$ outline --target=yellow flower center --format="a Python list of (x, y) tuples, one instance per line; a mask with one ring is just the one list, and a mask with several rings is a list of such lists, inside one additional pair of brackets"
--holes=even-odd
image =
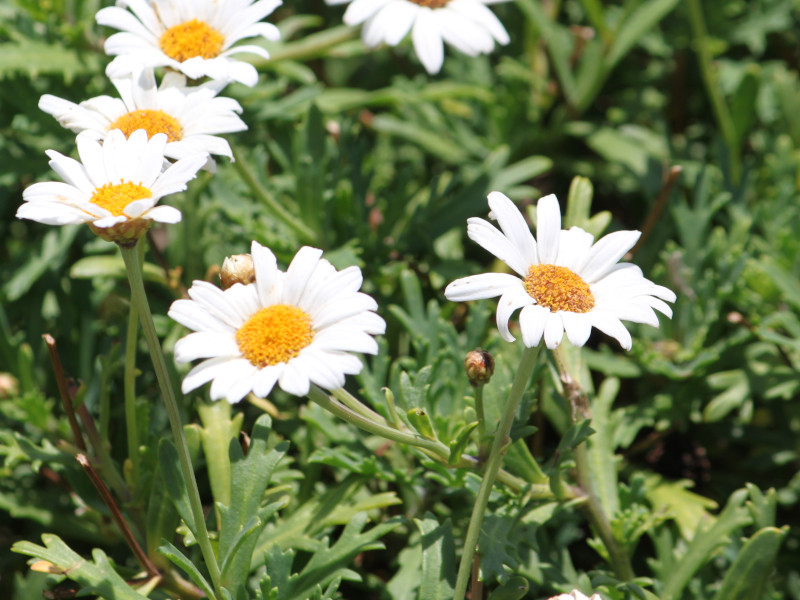
[(205, 23), (196, 19), (169, 28), (162, 36), (159, 42), (160, 47), (165, 54), (178, 62), (182, 62), (194, 57), (200, 57), (208, 59), (218, 56), (224, 44), (224, 36), (219, 32)]
[(277, 304), (258, 310), (236, 333), (236, 340), (243, 355), (255, 366), (262, 367), (286, 362), (299, 355), (300, 351), (311, 343), (314, 334), (311, 325), (311, 317), (298, 307), (282, 304)]
[(546, 264), (538, 264), (530, 267), (527, 276), (523, 281), (523, 285), (526, 291), (539, 305), (549, 308), (552, 312), (565, 311), (580, 313), (589, 312), (595, 305), (594, 297), (589, 286), (581, 277), (565, 267)]
[(113, 216), (120, 216), (124, 214), (124, 209), (131, 203), (137, 200), (153, 197), (150, 189), (140, 184), (136, 184), (120, 180), (119, 184), (108, 183), (96, 189), (90, 200), (90, 202), (111, 212)]
[(450, 0), (408, 0), (413, 3), (421, 6), (435, 9), (444, 7)]
[(183, 130), (180, 124), (176, 119), (160, 110), (146, 109), (142, 109), (129, 112), (123, 115), (109, 126), (109, 130), (114, 129), (120, 129), (127, 138), (135, 131), (139, 129), (144, 129), (147, 133), (149, 138), (158, 133), (163, 133), (167, 135), (169, 143), (182, 139)]

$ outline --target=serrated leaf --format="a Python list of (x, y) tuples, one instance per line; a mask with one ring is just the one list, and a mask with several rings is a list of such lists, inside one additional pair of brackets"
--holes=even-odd
[(97, 595), (104, 598), (119, 600), (146, 600), (146, 596), (141, 595), (128, 585), (125, 581), (113, 568), (106, 554), (101, 549), (94, 549), (92, 553), (94, 562), (88, 561), (74, 551), (56, 535), (48, 534), (42, 534), (42, 540), (45, 546), (41, 546), (25, 541), (16, 543), (11, 547), (12, 551), (41, 559), (47, 561), (59, 569), (66, 576), (80, 585), (83, 593)]
[(760, 530), (747, 541), (726, 574), (721, 587), (714, 600), (757, 600), (763, 598), (767, 583), (772, 573), (777, 555), (784, 538), (788, 532), (788, 528), (782, 529), (768, 527)]
[(367, 521), (367, 514), (359, 513), (346, 526), (333, 546), (329, 546), (327, 537), (322, 539), (320, 544), (300, 573), (288, 574), (295, 554), (292, 550), (284, 552), (275, 544), (265, 555), (265, 564), (270, 581), (269, 586), (270, 600), (306, 600), (317, 586), (324, 586), (337, 577), (352, 577), (353, 573), (346, 566), (358, 553), (384, 547), (378, 542), (379, 538), (401, 525), (402, 519), (393, 519), (375, 526), (365, 532), (362, 531)]
[(684, 589), (694, 575), (703, 565), (707, 563), (713, 552), (729, 541), (730, 536), (743, 527), (752, 523), (752, 518), (744, 504), (748, 496), (748, 491), (744, 489), (739, 489), (732, 494), (722, 512), (711, 527), (704, 528), (700, 524), (686, 552), (670, 571), (660, 596), (661, 600), (676, 600), (680, 598)]
[(219, 539), (219, 556), (227, 568), (222, 571), (222, 583), (233, 590), (236, 586), (244, 583), (250, 570), (253, 552), (258, 539), (256, 533), (264, 523), (255, 517), (261, 508), (267, 486), (275, 468), (283, 457), (289, 446), (288, 442), (283, 442), (273, 449), (268, 449), (268, 441), (272, 423), (269, 415), (263, 414), (255, 423), (251, 436), (251, 443), (247, 456), (243, 455), (241, 445), (235, 440), (230, 440), (229, 453), (231, 464), (231, 506), (218, 505), (221, 518), (221, 527)]
[(188, 495), (180, 469), (178, 454), (174, 444), (170, 439), (164, 438), (160, 440), (158, 450), (159, 462), (167, 491), (179, 515), (192, 533), (196, 535), (196, 529)]
[(415, 519), (414, 522), (422, 535), (420, 542), (422, 549), (420, 586), (417, 600), (452, 600), (456, 577), (455, 546), (450, 519), (445, 520), (441, 526), (433, 514), (427, 512), (423, 519)]
[(169, 559), (174, 564), (184, 571), (189, 578), (210, 598), (216, 597), (211, 585), (192, 561), (171, 543), (165, 541), (157, 550)]

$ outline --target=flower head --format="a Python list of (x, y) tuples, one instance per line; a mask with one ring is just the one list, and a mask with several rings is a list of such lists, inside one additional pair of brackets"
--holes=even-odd
[(604, 236), (595, 243), (592, 235), (578, 227), (562, 230), (559, 204), (554, 194), (540, 199), (537, 208), (537, 240), (533, 237), (522, 215), (515, 205), (503, 193), (493, 192), (489, 195), (490, 217), (498, 221), (500, 230), (481, 218), (468, 219), (468, 236), (504, 262), (518, 275), (503, 273), (485, 273), (456, 280), (447, 286), (444, 294), (451, 302), (500, 297), (496, 317), (498, 329), (505, 340), (514, 341), (507, 324), (514, 310), (521, 309), (519, 319), (523, 342), (528, 348), (537, 345), (543, 337), (548, 348), (553, 349), (561, 343), (564, 333), (572, 344), (580, 347), (587, 342), (592, 326), (617, 339), (625, 350), (631, 349), (631, 337), (621, 320), (659, 325), (654, 309), (671, 318), (672, 311), (664, 301), (674, 302), (676, 297), (673, 292), (646, 279), (637, 265), (617, 262), (633, 247), (641, 234), (637, 231), (620, 231)]
[(208, 282), (195, 281), (189, 291), (190, 300), (182, 299), (173, 303), (168, 313), (171, 318), (194, 331), (175, 344), (175, 358), (180, 364), (203, 358), (183, 379), (182, 390), (187, 393), (212, 380), (210, 396), (215, 400), (225, 397), (231, 403), (239, 401), (251, 391), (258, 397), (266, 397), (277, 383), (282, 390), (297, 396), (307, 395), (311, 382), (327, 389), (338, 389), (345, 384), (345, 375), (359, 373), (364, 365), (352, 352), (376, 354), (379, 346), (372, 336), (385, 332), (385, 321), (374, 312), (378, 306), (371, 297), (358, 291), (362, 282), (361, 270), (353, 266), (338, 272), (327, 260), (321, 258), (322, 250), (306, 247), (300, 249), (285, 272), (281, 272), (271, 251), (253, 241), (251, 249), (255, 272), (255, 282), (248, 285), (237, 283), (224, 291)]
[(176, 159), (199, 153), (233, 156), (229, 145), (219, 134), (246, 130), (247, 126), (237, 115), (242, 109), (236, 100), (217, 96), (226, 82), (211, 81), (199, 86), (187, 87), (185, 76), (169, 71), (157, 88), (152, 67), (138, 66), (132, 73), (111, 79), (121, 98), (102, 96), (90, 99), (78, 104), (47, 94), (40, 99), (39, 107), (56, 118), (61, 125), (76, 132), (89, 131), (97, 139), (102, 139), (111, 129), (121, 129), (127, 136), (137, 129), (145, 129), (150, 137), (163, 132), (169, 138), (164, 155)]
[(65, 182), (44, 182), (31, 185), (23, 193), (24, 202), (18, 209), (15, 216), (52, 225), (87, 223), (95, 233), (107, 240), (124, 244), (133, 242), (149, 228), (153, 221), (175, 223), (180, 221), (181, 213), (171, 206), (155, 206), (163, 196), (185, 190), (188, 182), (206, 162), (206, 155), (195, 155), (179, 160), (162, 172), (167, 135), (158, 134), (149, 139), (145, 130), (137, 130), (127, 138), (120, 130), (113, 130), (100, 142), (90, 133), (79, 134), (76, 139), (80, 162), (52, 150), (47, 151), (51, 166)]
[(105, 43), (105, 49), (108, 54), (117, 56), (108, 67), (108, 75), (113, 77), (129, 72), (138, 64), (152, 67), (165, 66), (181, 72), (193, 80), (206, 76), (213, 79), (238, 81), (250, 87), (256, 83), (258, 75), (253, 65), (230, 58), (233, 54), (246, 52), (269, 58), (267, 51), (258, 45), (233, 46), (238, 40), (257, 36), (272, 40), (279, 39), (279, 31), (273, 24), (259, 22), (281, 4), (281, 0), (193, 0), (189, 2), (174, 0), (118, 0), (118, 6), (103, 8), (96, 15), (97, 23), (121, 30), (110, 36)]
[(486, 5), (506, 0), (326, 0), (330, 4), (350, 3), (344, 15), (344, 22), (349, 25), (363, 24), (362, 39), (367, 46), (374, 47), (384, 41), (391, 46), (397, 45), (410, 31), (416, 53), (428, 72), (432, 74), (440, 71), (444, 55), (443, 43), (446, 42), (461, 52), (470, 56), (491, 52), (496, 42), (505, 46), (510, 40), (502, 24)]

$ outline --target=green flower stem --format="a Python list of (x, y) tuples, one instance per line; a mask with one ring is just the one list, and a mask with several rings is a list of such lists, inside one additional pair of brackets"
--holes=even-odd
[(521, 401), (533, 371), (538, 354), (538, 345), (524, 350), (521, 360), (492, 443), (480, 489), (471, 515), (457, 577), (454, 595), (454, 600), (464, 600), (472, 569), (472, 565), (484, 516), (492, 489), (499, 472), (503, 457), (510, 442), (509, 433)]
[(741, 176), (742, 166), (740, 144), (731, 112), (723, 96), (712, 67), (713, 57), (711, 50), (712, 41), (709, 37), (706, 27), (701, 4), (699, 0), (689, 0), (687, 2), (694, 47), (696, 51), (703, 81), (710, 99), (714, 113), (729, 152), (731, 176), (734, 183), (739, 183)]
[(301, 219), (293, 215), (282, 206), (263, 186), (249, 167), (245, 159), (236, 145), (230, 142), (234, 159), (233, 165), (241, 178), (250, 189), (254, 196), (265, 204), (271, 212), (271, 216), (282, 223), (294, 232), (302, 243), (314, 243), (319, 237), (315, 231), (304, 224)]
[(380, 415), (365, 405), (342, 387), (337, 390), (332, 390), (331, 395), (344, 404), (353, 410), (366, 418), (376, 422), (386, 423), (385, 419)]
[[(129, 315), (126, 339), (123, 387), (128, 450), (128, 456), (131, 463), (130, 480), (135, 493), (140, 478), (140, 464), (137, 413), (136, 408), (135, 381), (136, 377), (136, 350), (138, 339), (138, 325), (139, 317), (135, 302), (131, 301), (129, 309)], [(142, 264), (144, 244), (137, 244), (136, 259), (140, 269)]]
[[(366, 417), (358, 411), (332, 399), (328, 394), (316, 386), (312, 385), (308, 395), (310, 399), (333, 414), (357, 427), (375, 435), (403, 444), (417, 447), (430, 458), (447, 465), (474, 470), (480, 466), (479, 460), (463, 454), (456, 465), (449, 465), (448, 460), (450, 453), (449, 448), (440, 441), (430, 440), (412, 432), (398, 430), (390, 425), (380, 415), (374, 413), (376, 420)], [(501, 469), (497, 474), (497, 480), (516, 492), (526, 491), (526, 497), (553, 499), (553, 494), (548, 484), (530, 484)]]
[[(627, 550), (618, 543), (611, 528), (609, 517), (606, 513), (598, 496), (590, 470), (591, 469), (586, 442), (584, 441), (575, 448), (574, 455), (576, 466), (576, 475), (579, 486), (585, 495), (586, 501), (581, 506), (594, 529), (602, 541), (608, 553), (612, 568), (619, 579), (630, 582), (635, 577)], [(585, 393), (570, 373), (560, 347), (553, 351), (561, 379), (565, 386), (565, 394), (572, 405), (572, 419), (574, 424), (590, 417), (588, 399)]]
[(301, 39), (270, 50), (270, 59), (255, 59), (251, 61), (258, 69), (269, 68), (269, 65), (280, 61), (293, 60), (302, 62), (325, 55), (332, 47), (357, 37), (358, 27), (339, 26), (334, 28), (306, 35)]
[(479, 446), (482, 452), (484, 446), (484, 442), (486, 435), (485, 414), (483, 400), (483, 394), (484, 384), (480, 383), (474, 387), (475, 394), (474, 398), (475, 402), (475, 407), (478, 423), (478, 432)]
[(202, 505), (190, 458), (188, 446), (184, 433), (178, 406), (161, 347), (153, 322), (143, 283), (142, 273), (137, 255), (136, 247), (127, 247), (119, 245), (130, 282), (132, 303), (138, 311), (144, 335), (147, 341), (156, 376), (163, 396), (178, 454), (180, 466), (189, 499), (196, 531), (194, 532), (206, 564), (218, 600), (223, 599), (220, 570), (208, 534)]

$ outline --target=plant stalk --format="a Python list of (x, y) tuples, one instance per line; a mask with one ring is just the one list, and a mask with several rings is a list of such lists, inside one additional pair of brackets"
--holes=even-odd
[[(635, 576), (627, 550), (619, 544), (612, 531), (609, 516), (605, 511), (596, 490), (590, 469), (590, 464), (586, 440), (573, 449), (576, 466), (576, 475), (579, 486), (587, 498), (581, 506), (587, 518), (602, 541), (608, 553), (611, 565), (617, 577), (624, 581), (631, 581)], [(588, 396), (570, 374), (560, 346), (553, 351), (559, 373), (567, 396), (572, 406), (572, 420), (574, 425), (590, 417)]]
[(119, 245), (126, 268), (131, 288), (131, 299), (139, 314), (142, 327), (149, 349), (155, 372), (167, 411), (178, 454), (180, 467), (189, 499), (196, 531), (194, 532), (206, 564), (215, 592), (217, 600), (224, 598), (221, 585), (221, 573), (209, 537), (201, 501), (190, 458), (188, 446), (184, 433), (178, 406), (161, 347), (153, 322), (143, 283), (142, 274), (137, 255), (136, 245), (129, 247)]
[(472, 569), (473, 558), (476, 552), (482, 524), (491, 492), (501, 466), (502, 460), (510, 442), (509, 433), (521, 401), (533, 371), (538, 354), (538, 345), (524, 351), (498, 426), (495, 433), (482, 481), (471, 516), (466, 536), (463, 552), (459, 566), (454, 595), (454, 600), (464, 600)]

